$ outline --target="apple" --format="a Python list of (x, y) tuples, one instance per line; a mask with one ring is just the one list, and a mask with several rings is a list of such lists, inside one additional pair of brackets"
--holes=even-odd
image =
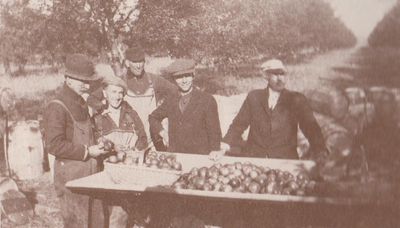
[(259, 175), (257, 171), (253, 170), (252, 170), (249, 175), (252, 179), (254, 179)]
[(124, 161), (125, 157), (126, 157), (126, 153), (121, 151), (116, 153), (118, 154), (116, 155), (119, 161)]
[(212, 186), (210, 183), (205, 183), (203, 187), (203, 190), (206, 191), (211, 191), (213, 187)]
[(194, 186), (195, 184), (196, 189), (200, 189), (199, 190), (203, 189), (203, 188), (205, 184), (206, 183), (205, 178), (200, 177), (196, 177), (194, 181), (193, 182)]
[(251, 182), (248, 187), (249, 192), (254, 193), (259, 193), (259, 192), (261, 188), (260, 184), (256, 182)]
[(218, 183), (214, 184), (212, 190), (215, 191), (220, 191), (222, 188), (223, 184), (220, 182), (216, 182)]
[(228, 184), (224, 184), (222, 187), (222, 191), (225, 192), (232, 192), (233, 191), (232, 187)]
[(233, 173), (234, 176), (238, 177), (244, 174), (243, 173), (241, 170), (241, 169), (235, 169)]
[(281, 194), (286, 195), (291, 195), (291, 189), (287, 187), (288, 188), (284, 188), (281, 193)]
[(275, 181), (271, 181), (273, 182), (269, 182), (266, 186), (266, 193), (270, 194), (274, 194), (275, 190), (276, 192), (277, 186), (277, 185)]
[(227, 176), (229, 173), (229, 169), (226, 167), (221, 167), (220, 170), (220, 174), (224, 176)]
[(275, 182), (277, 178), (276, 177), (275, 173), (271, 173), (271, 171), (267, 176), (267, 182)]
[(240, 162), (235, 162), (234, 164), (236, 169), (239, 170), (243, 169), (242, 168), (242, 163)]
[(229, 164), (226, 166), (228, 169), (230, 174), (234, 173), (235, 169), (236, 171), (235, 165), (231, 164)]
[(173, 162), (173, 166), (172, 164), (173, 169), (180, 171), (182, 170), (182, 166), (181, 163), (174, 161)]
[(109, 156), (108, 161), (111, 163), (117, 163), (118, 162), (118, 158), (114, 155), (110, 155), (112, 156)]
[(218, 181), (216, 178), (210, 178), (209, 180), (208, 178), (208, 183), (212, 185), (216, 184)]
[(234, 192), (245, 193), (246, 191), (246, 187), (242, 184), (240, 185), (239, 186), (239, 187), (233, 189)]
[(247, 177), (243, 180), (242, 184), (246, 187), (248, 187), (252, 181), (253, 180), (249, 177)]
[(242, 170), (244, 174), (244, 175), (249, 176), (251, 171), (252, 171), (252, 168), (250, 166), (244, 165), (243, 164)]
[(123, 164), (128, 165), (133, 165), (135, 162), (133, 157), (129, 156), (128, 156), (124, 159)]
[(199, 176), (203, 177), (204, 178), (208, 176), (208, 169), (205, 167), (203, 167), (199, 169), (198, 172)]
[(240, 186), (241, 185), (241, 181), (237, 178), (234, 178), (232, 179), (228, 182), (229, 184), (230, 185), (234, 188), (236, 188)]
[(288, 183), (288, 187), (294, 191), (297, 191), (295, 190), (299, 189), (300, 186), (299, 185), (296, 181), (291, 181)]
[(164, 161), (166, 159), (166, 155), (164, 154), (160, 154), (159, 156), (159, 160), (162, 161)]
[(198, 168), (194, 167), (195, 168), (192, 168), (190, 172), (192, 176), (197, 176), (198, 174)]
[(221, 182), (226, 185), (227, 184), (229, 183), (230, 179), (227, 177), (223, 177)]

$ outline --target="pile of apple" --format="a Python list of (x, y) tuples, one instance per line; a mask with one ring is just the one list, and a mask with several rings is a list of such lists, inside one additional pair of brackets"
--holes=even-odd
[(109, 156), (106, 160), (107, 162), (116, 164), (115, 163), (127, 165), (136, 165), (139, 163), (139, 159), (138, 157), (134, 157), (131, 155), (130, 155), (123, 151), (119, 151)]
[(176, 160), (176, 156), (172, 154), (164, 154), (158, 153), (154, 151), (150, 151), (146, 157), (144, 163), (147, 167), (154, 168), (164, 169), (168, 170), (181, 171), (182, 169), (182, 164)]
[(278, 169), (271, 169), (267, 167), (262, 167), (249, 163), (243, 163), (237, 162), (233, 164), (216, 164), (210, 167), (194, 168), (188, 173), (183, 174), (172, 186), (176, 189), (191, 189), (209, 191), (234, 192), (244, 193), (265, 194), (297, 195), (302, 196), (311, 193), (315, 187), (315, 181), (313, 181), (305, 174), (294, 175), (287, 171), (283, 171)]

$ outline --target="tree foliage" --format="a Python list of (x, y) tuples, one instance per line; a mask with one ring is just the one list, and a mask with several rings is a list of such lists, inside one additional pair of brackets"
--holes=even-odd
[[(29, 8), (29, 0), (18, 0), (14, 3), (3, 6), (2, 15), (2, 29), (0, 33), (2, 37), (12, 36), (12, 41), (19, 44), (25, 60), (32, 54), (39, 54), (49, 61), (61, 61), (67, 53), (80, 52), (95, 56), (102, 56), (111, 50), (116, 41), (124, 40), (127, 44), (140, 43), (152, 54), (168, 54), (174, 56), (189, 56), (208, 64), (242, 63), (261, 56), (293, 57), (306, 50), (323, 51), (335, 48), (347, 47), (355, 44), (355, 37), (334, 14), (328, 3), (318, 0), (254, 0), (250, 1), (236, 0), (137, 0), (137, 2), (129, 0), (43, 0), (39, 11)], [(18, 51), (2, 41), (2, 56), (19, 56)], [(14, 9), (17, 13), (10, 14)], [(14, 35), (18, 31), (22, 34)], [(20, 30), (22, 24), (24, 29)]]
[(369, 45), (376, 47), (381, 47), (385, 46), (392, 47), (400, 47), (400, 2), (398, 0), (396, 5), (391, 9), (377, 25), (369, 37), (368, 40)]

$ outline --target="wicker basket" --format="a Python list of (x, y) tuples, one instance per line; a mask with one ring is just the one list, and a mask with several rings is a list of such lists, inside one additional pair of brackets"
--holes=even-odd
[(148, 186), (148, 187), (162, 185), (170, 185), (178, 179), (182, 171), (175, 171), (163, 169), (154, 168), (150, 168), (142, 165), (128, 165), (116, 163), (117, 164), (106, 162), (104, 164), (104, 169), (110, 176), (113, 181), (118, 184), (130, 184)]

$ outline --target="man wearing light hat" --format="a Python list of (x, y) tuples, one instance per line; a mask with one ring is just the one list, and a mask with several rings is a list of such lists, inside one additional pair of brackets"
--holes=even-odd
[(315, 159), (327, 152), (321, 130), (313, 115), (313, 112), (305, 96), (300, 93), (291, 91), (285, 89), (286, 77), (286, 70), (282, 62), (277, 59), (272, 59), (263, 63), (261, 67), (264, 77), (268, 81), (268, 85), (266, 89), (253, 90), (249, 93), (236, 117), (234, 119), (221, 143), (222, 152), (216, 152), (212, 155), (216, 160), (233, 146), (239, 146), (234, 143), (239, 142), (244, 131), (250, 127), (247, 141), (243, 152), (245, 156), (254, 157), (260, 157), (290, 159), (298, 159), (297, 149), (297, 131), (299, 126), (310, 143), (311, 154)]
[[(142, 121), (137, 113), (124, 99), (127, 88), (126, 82), (122, 78), (115, 76), (114, 72), (111, 66), (106, 64), (99, 64), (95, 67), (98, 74), (103, 77), (103, 95), (106, 102), (104, 111), (101, 113), (97, 113), (94, 117), (98, 137), (109, 134), (111, 132), (116, 129), (131, 132), (135, 134), (132, 144), (136, 150), (144, 150), (147, 146), (147, 138)], [(118, 227), (127, 227), (128, 221), (127, 204), (125, 200), (114, 199), (106, 202), (110, 207), (109, 227), (117, 228)], [(89, 97), (89, 103), (90, 101), (94, 97)]]
[[(124, 99), (138, 114), (143, 122), (145, 130), (147, 134), (149, 143), (151, 141), (149, 131), (148, 133), (149, 125), (147, 120), (149, 114), (156, 109), (156, 107), (163, 103), (170, 95), (178, 93), (176, 86), (163, 77), (145, 72), (144, 65), (145, 67), (145, 52), (141, 46), (137, 45), (126, 50), (124, 64), (126, 68), (122, 76), (127, 85), (126, 95)], [(91, 94), (90, 105), (100, 112), (102, 112), (104, 98), (102, 90), (100, 89)]]
[(49, 103), (45, 111), (45, 139), (47, 152), (55, 156), (54, 171), (54, 182), (56, 193), (60, 200), (61, 212), (64, 222), (64, 227), (89, 227), (103, 227), (104, 223), (101, 202), (90, 197), (73, 193), (65, 187), (66, 182), (93, 174), (97, 172), (97, 163), (96, 158), (101, 155), (107, 153), (102, 143), (95, 145), (94, 135), (86, 101), (83, 96), (88, 92), (90, 82), (100, 79), (95, 73), (93, 63), (85, 56), (81, 54), (74, 54), (67, 56), (65, 66), (65, 82), (63, 87), (57, 93), (56, 98)]
[[(174, 79), (179, 89), (180, 94), (169, 98), (153, 112), (149, 115), (150, 130), (157, 149), (167, 147), (168, 151), (183, 153), (208, 154), (212, 151), (220, 149), (221, 132), (217, 106), (215, 99), (211, 95), (201, 91), (193, 86), (195, 61), (186, 59), (177, 59), (163, 71)], [(162, 128), (161, 121), (166, 118), (168, 119), (168, 131), (169, 145), (164, 145), (163, 140), (165, 136), (164, 129)]]

